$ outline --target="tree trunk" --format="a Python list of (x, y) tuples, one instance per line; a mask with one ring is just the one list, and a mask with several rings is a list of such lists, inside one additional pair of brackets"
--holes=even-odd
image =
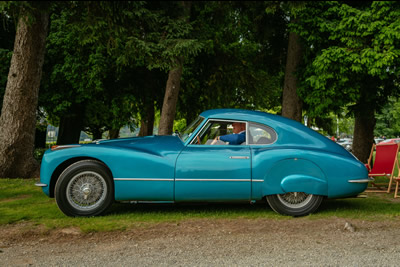
[[(13, 54), (3, 101), (2, 111), (0, 119), (0, 177), (17, 178), (26, 178), (38, 175), (39, 165), (33, 156), (36, 122), (36, 111), (38, 100), (38, 95), (41, 77), (45, 51), (45, 45), (48, 28), (49, 14), (42, 11), (27, 11), (22, 9), (18, 24)], [(29, 19), (29, 15), (33, 17), (33, 21)]]
[(152, 101), (148, 101), (148, 103), (146, 103), (144, 110), (145, 111), (143, 115), (142, 113), (141, 127), (138, 136), (149, 136), (153, 135), (154, 121), (154, 102)]
[(79, 124), (77, 116), (65, 116), (60, 119), (60, 121), (59, 130), (57, 140), (57, 145), (75, 144), (79, 142), (81, 130), (81, 124)]
[[(176, 110), (176, 106), (178, 99), (180, 87), (180, 83), (182, 75), (183, 69), (183, 57), (176, 57), (174, 65), (169, 72), (166, 88), (162, 109), (159, 128), (158, 133), (160, 135), (171, 135), (173, 130), (173, 123), (175, 118)], [(191, 1), (181, 1), (183, 8), (183, 17), (186, 17), (188, 24), (191, 10)]]
[(47, 129), (42, 127), (37, 127), (35, 130), (35, 138), (34, 147), (37, 148), (45, 148), (46, 146), (46, 139)]
[(373, 105), (363, 105), (366, 107), (363, 109), (357, 109), (355, 112), (355, 124), (353, 141), (352, 150), (353, 148), (353, 153), (362, 163), (367, 163), (374, 140), (374, 129), (376, 121), (375, 117)]
[(100, 128), (94, 129), (92, 127), (91, 131), (92, 129), (93, 140), (103, 139), (103, 132)]
[(80, 139), (80, 135), (83, 125), (83, 118), (84, 110), (83, 105), (73, 105), (68, 112), (65, 112), (66, 115), (60, 118), (60, 122), (58, 135), (57, 140), (57, 145), (75, 144), (79, 143)]
[(296, 75), (296, 71), (302, 57), (302, 49), (300, 41), (300, 37), (296, 33), (292, 32), (289, 34), (288, 49), (283, 90), (282, 105), (282, 116), (301, 122), (302, 120), (302, 101), (299, 97), (297, 93), (297, 84), (298, 80)]
[(161, 135), (171, 135), (173, 130), (173, 124), (175, 117), (176, 110), (176, 106), (179, 94), (181, 77), (183, 68), (183, 59), (181, 58), (176, 62), (178, 62), (176, 67), (169, 71), (168, 79), (162, 109), (158, 134)]
[(109, 139), (115, 139), (119, 138), (120, 129), (113, 129), (109, 130)]

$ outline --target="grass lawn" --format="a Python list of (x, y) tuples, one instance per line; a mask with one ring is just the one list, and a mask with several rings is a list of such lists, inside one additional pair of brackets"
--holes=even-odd
[[(7, 224), (26, 223), (43, 226), (49, 229), (72, 227), (78, 227), (84, 232), (123, 230), (144, 225), (166, 222), (177, 222), (192, 219), (233, 219), (240, 218), (255, 219), (259, 218), (283, 220), (296, 220), (296, 218), (280, 215), (271, 210), (266, 203), (248, 204), (139, 204), (115, 203), (104, 216), (85, 218), (73, 218), (65, 216), (58, 208), (55, 200), (47, 197), (38, 187), (34, 186), (35, 179), (0, 179), (0, 227)], [(366, 197), (347, 199), (325, 200), (320, 207), (317, 213), (307, 216), (308, 219), (333, 218), (348, 218), (375, 221), (376, 220), (395, 220), (400, 218), (400, 198), (393, 200), (393, 194), (377, 193), (367, 193)]]

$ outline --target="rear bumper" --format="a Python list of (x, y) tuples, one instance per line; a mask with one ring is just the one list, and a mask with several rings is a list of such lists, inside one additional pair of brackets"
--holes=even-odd
[(374, 179), (369, 177), (369, 178), (364, 179), (352, 180), (348, 180), (349, 183), (367, 183), (373, 181), (374, 181)]

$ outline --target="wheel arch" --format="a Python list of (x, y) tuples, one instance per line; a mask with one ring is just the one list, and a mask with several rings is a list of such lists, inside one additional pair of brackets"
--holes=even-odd
[(108, 166), (102, 161), (96, 158), (90, 157), (75, 157), (67, 160), (58, 165), (54, 171), (51, 176), (49, 188), (49, 197), (54, 198), (55, 192), (55, 188), (57, 181), (64, 170), (73, 164), (84, 160), (90, 160), (95, 161), (102, 164), (108, 171), (111, 177), (113, 177), (112, 172)]
[(302, 192), (310, 194), (326, 196), (328, 195), (328, 186), (327, 179), (323, 171), (314, 162), (307, 159), (294, 158), (292, 159), (285, 159), (278, 162), (271, 167), (265, 176), (262, 191), (263, 198), (268, 195), (283, 194), (290, 192)]

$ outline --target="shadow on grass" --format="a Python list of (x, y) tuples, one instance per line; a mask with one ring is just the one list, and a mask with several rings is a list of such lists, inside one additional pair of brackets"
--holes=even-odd
[(140, 203), (136, 204), (124, 203), (114, 203), (105, 215), (135, 215), (133, 214), (142, 215), (154, 215), (159, 217), (160, 215), (171, 216), (177, 215), (185, 217), (187, 216), (204, 217), (245, 217), (274, 216), (276, 215), (266, 202), (253, 204), (245, 203), (170, 203), (163, 204), (155, 203)]
[[(191, 203), (165, 204), (141, 203), (137, 204), (123, 203), (114, 203), (105, 216), (116, 215), (132, 215), (166, 217), (170, 216), (187, 217), (235, 218), (235, 217), (256, 218), (260, 217), (275, 218), (283, 217), (274, 212), (265, 201), (254, 204), (244, 203)], [(384, 196), (372, 196), (367, 198), (329, 199), (324, 200), (319, 208), (313, 216), (324, 217), (334, 216), (341, 217), (349, 217), (371, 219), (388, 216), (389, 218), (400, 216), (400, 202), (394, 202), (389, 200)]]
[[(137, 224), (166, 222), (195, 219), (229, 219), (242, 218), (255, 219), (259, 218), (270, 219), (295, 219), (289, 216), (283, 216), (274, 212), (265, 201), (254, 204), (244, 203), (211, 203), (207, 204), (201, 203), (169, 204), (142, 204), (114, 203), (106, 213), (102, 216), (87, 218), (78, 217), (74, 218), (65, 216), (58, 208), (54, 199), (50, 199), (42, 193), (41, 189), (34, 186), (34, 180), (16, 180), (0, 179), (0, 225), (23, 222), (32, 222), (33, 224), (44, 225), (50, 228), (79, 227), (85, 231), (104, 231), (125, 229)], [(353, 198), (347, 199), (325, 200), (316, 212), (308, 218), (355, 218), (369, 220), (388, 220), (400, 218), (400, 199), (394, 200), (392, 194), (367, 194), (367, 198)]]
[(341, 217), (347, 217), (367, 219), (374, 219), (385, 218), (389, 219), (400, 216), (400, 202), (388, 200), (388, 196), (384, 195), (373, 195), (366, 198), (331, 199), (325, 200), (321, 205), (318, 211), (318, 214), (329, 216), (333, 215)]

